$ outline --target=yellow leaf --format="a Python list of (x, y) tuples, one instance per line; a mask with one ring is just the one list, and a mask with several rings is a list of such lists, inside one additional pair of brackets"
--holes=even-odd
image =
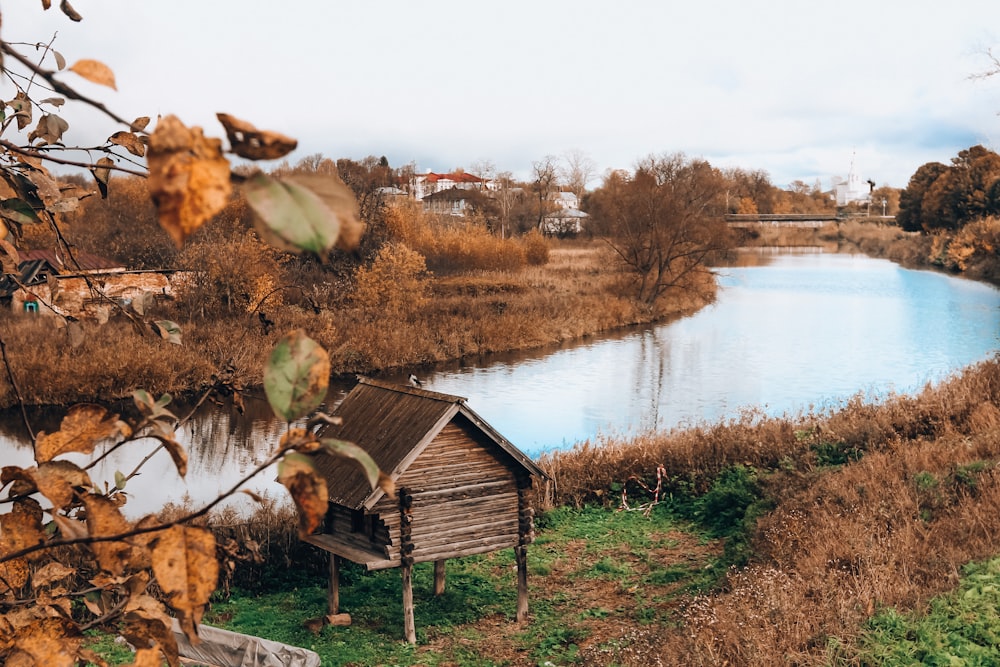
[(23, 472), (41, 493), (58, 509), (64, 508), (72, 502), (75, 488), (89, 487), (91, 482), (87, 473), (74, 463), (67, 461), (49, 461), (41, 464), (36, 469), (28, 469)]
[(158, 210), (160, 224), (171, 236), (179, 247), (190, 234), (199, 228), (226, 205), (231, 193), (229, 162), (223, 157), (220, 140), (204, 137), (200, 128), (187, 128), (173, 115), (162, 118), (151, 136), (148, 154), (149, 188)]
[(35, 665), (44, 665), (48, 667), (73, 667), (76, 663), (75, 659), (81, 642), (79, 631), (75, 623), (70, 618), (45, 618), (30, 623), (18, 629), (13, 639), (14, 648), (32, 657)]
[(167, 604), (179, 614), (179, 621), (182, 629), (193, 644), (197, 642), (196, 624), (200, 623), (203, 612), (217, 584), (219, 568), (216, 556), (214, 535), (207, 529), (188, 526), (175, 526), (158, 534), (152, 545), (152, 565), (157, 581), (166, 597)]
[(92, 453), (97, 443), (103, 439), (119, 436), (127, 438), (132, 434), (128, 425), (118, 419), (118, 415), (110, 413), (101, 406), (89, 404), (80, 404), (71, 407), (63, 419), (58, 432), (48, 435), (41, 431), (35, 445), (35, 458), (38, 463), (46, 462), (59, 455), (69, 452), (88, 454)]
[[(86, 510), (87, 527), (91, 537), (105, 537), (122, 533), (130, 528), (114, 501), (106, 497), (92, 494), (88, 494), (83, 500)], [(103, 570), (115, 576), (122, 574), (128, 562), (128, 558), (132, 549), (131, 545), (122, 541), (95, 542), (91, 546), (96, 556), (98, 563)]]
[(258, 130), (251, 124), (224, 113), (218, 113), (217, 117), (224, 127), (231, 145), (232, 151), (241, 157), (253, 160), (265, 160), (281, 158), (295, 149), (297, 145), (297, 140), (275, 132)]
[(285, 456), (279, 464), (278, 480), (288, 489), (298, 509), (299, 519), (299, 536), (307, 536), (321, 526), (328, 509), (328, 491), (325, 480), (320, 476), (310, 458), (302, 454), (290, 453)]
[(81, 59), (72, 65), (69, 70), (90, 81), (97, 84), (106, 86), (116, 90), (115, 80), (113, 72), (110, 68), (99, 61), (90, 59)]

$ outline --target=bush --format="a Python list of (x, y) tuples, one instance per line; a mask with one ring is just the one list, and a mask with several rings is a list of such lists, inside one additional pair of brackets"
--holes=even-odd
[(426, 301), (426, 279), (427, 272), (424, 257), (418, 252), (412, 250), (403, 243), (389, 243), (381, 249), (371, 267), (359, 267), (355, 274), (355, 301), (361, 308), (382, 310), (398, 314), (412, 312)]

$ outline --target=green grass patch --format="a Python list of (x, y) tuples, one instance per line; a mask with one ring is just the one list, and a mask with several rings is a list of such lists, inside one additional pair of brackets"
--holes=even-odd
[[(352, 564), (341, 567), (340, 610), (352, 614), (351, 627), (326, 627), (314, 635), (303, 623), (326, 614), (326, 582), (321, 576), (310, 584), (253, 594), (238, 590), (230, 600), (213, 604), (206, 623), (314, 650), (322, 657), (324, 665), (424, 665), (455, 664), (489, 667), (518, 664), (572, 664), (581, 660), (581, 645), (586, 643), (596, 624), (649, 623), (663, 621), (660, 605), (684, 587), (677, 584), (687, 576), (693, 581), (701, 577), (706, 562), (667, 566), (659, 561), (677, 549), (679, 532), (685, 527), (662, 510), (647, 517), (638, 512), (618, 512), (600, 508), (561, 508), (538, 517), (538, 538), (528, 549), (530, 618), (524, 625), (515, 624), (516, 581), (513, 549), (448, 561), (445, 595), (433, 596), (433, 566), (429, 563), (415, 565), (413, 574), (417, 647), (404, 644), (401, 579), (398, 569), (369, 573)], [(689, 546), (701, 544), (696, 534), (686, 541)]]
[(903, 614), (894, 609), (883, 610), (870, 620), (858, 644), (859, 665), (952, 665), (964, 667), (990, 666), (1000, 664), (1000, 557), (989, 561), (969, 565), (965, 568), (957, 590), (947, 595), (934, 598), (925, 614)]

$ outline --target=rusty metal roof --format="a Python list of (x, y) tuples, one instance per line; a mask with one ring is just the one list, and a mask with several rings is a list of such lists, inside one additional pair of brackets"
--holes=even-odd
[(112, 272), (118, 272), (124, 270), (125, 266), (120, 263), (83, 251), (73, 251), (72, 259), (63, 253), (50, 249), (19, 250), (19, 257), (21, 261), (42, 260), (46, 262), (60, 274)]
[[(460, 413), (510, 456), (509, 464), (520, 467), (533, 476), (548, 477), (538, 466), (465, 404), (465, 398), (426, 390), (361, 378), (359, 382), (338, 407), (334, 415), (342, 419), (342, 424), (324, 428), (320, 435), (354, 442), (368, 452), (384, 472), (396, 480), (445, 426)], [(379, 489), (372, 490), (357, 465), (322, 454), (317, 456), (317, 465), (326, 478), (330, 492), (330, 501), (355, 509), (370, 508), (384, 495)]]

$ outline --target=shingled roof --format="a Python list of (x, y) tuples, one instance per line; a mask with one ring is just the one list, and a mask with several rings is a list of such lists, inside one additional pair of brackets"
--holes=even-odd
[[(342, 402), (334, 414), (342, 419), (342, 424), (328, 426), (320, 435), (356, 443), (368, 452), (383, 471), (395, 481), (400, 476), (444, 427), (458, 416), (463, 417), (508, 457), (510, 463), (523, 469), (529, 474), (547, 478), (546, 474), (527, 456), (466, 405), (466, 398), (426, 390), (361, 378), (359, 383)], [(330, 501), (354, 509), (371, 509), (384, 493), (379, 489), (371, 490), (358, 467), (326, 455), (317, 455), (317, 465), (326, 478), (330, 493)]]

